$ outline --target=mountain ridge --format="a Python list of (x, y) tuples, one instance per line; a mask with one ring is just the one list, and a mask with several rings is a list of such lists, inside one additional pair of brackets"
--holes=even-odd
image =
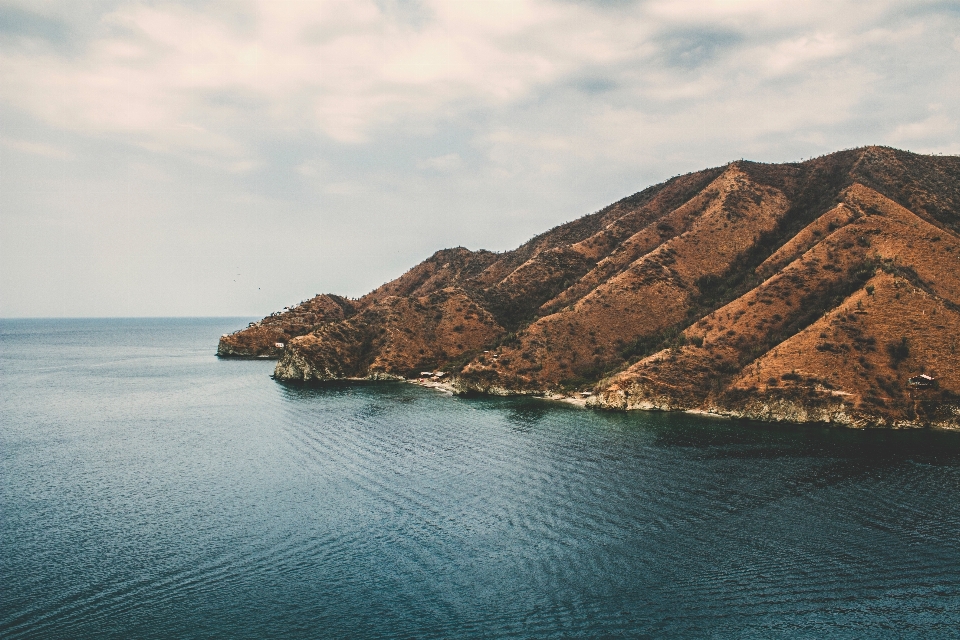
[[(797, 163), (769, 164), (741, 161), (672, 178), (535, 237), (514, 250), (502, 253), (447, 248), (356, 301), (324, 294), (220, 339), (220, 356), (279, 356), (275, 376), (279, 381), (309, 383), (341, 378), (408, 379), (426, 370), (449, 369), (457, 393), (588, 395), (587, 405), (603, 408), (688, 410), (765, 420), (830, 422), (858, 426), (937, 426), (960, 429), (960, 371), (954, 363), (960, 326), (960, 157), (919, 155), (884, 147), (863, 147)], [(911, 386), (910, 380), (923, 373), (935, 378), (932, 388)]]

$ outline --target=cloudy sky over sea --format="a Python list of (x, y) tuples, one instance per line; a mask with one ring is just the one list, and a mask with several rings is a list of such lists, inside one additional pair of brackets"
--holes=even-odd
[(547, 0), (283, 2), (0, 2), (0, 316), (102, 316), (263, 315), (323, 291), (359, 297), (444, 246), (507, 250), (541, 231), (595, 210), (668, 177), (742, 158), (768, 162), (795, 161), (845, 148), (877, 143), (924, 153), (960, 154), (960, 5), (955, 1), (585, 1)]

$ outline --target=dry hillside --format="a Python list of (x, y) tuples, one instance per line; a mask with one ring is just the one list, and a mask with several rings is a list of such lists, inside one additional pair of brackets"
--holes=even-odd
[[(499, 254), (458, 248), (441, 251), (397, 279), (356, 300), (322, 295), (221, 339), (220, 355), (276, 355), (275, 342), (285, 344), (274, 375), (282, 381), (313, 382), (339, 378), (408, 378), (423, 370), (449, 370), (459, 393), (589, 394), (589, 405), (610, 408), (686, 409), (767, 420), (818, 421), (865, 425), (960, 427), (960, 371), (956, 363), (960, 312), (960, 158), (922, 156), (879, 146), (840, 152), (801, 163), (774, 165), (741, 161), (675, 178), (536, 237), (515, 250)], [(922, 373), (935, 379), (921, 388), (908, 382)]]

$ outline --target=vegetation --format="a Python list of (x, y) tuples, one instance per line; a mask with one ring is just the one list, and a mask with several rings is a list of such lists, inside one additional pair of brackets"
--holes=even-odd
[(896, 369), (900, 366), (900, 364), (910, 356), (910, 349), (909, 342), (907, 337), (903, 337), (897, 342), (890, 342), (887, 346), (887, 351), (890, 357), (892, 367)]

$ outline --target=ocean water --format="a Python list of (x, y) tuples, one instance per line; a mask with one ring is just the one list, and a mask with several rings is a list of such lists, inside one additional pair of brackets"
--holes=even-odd
[(957, 637), (960, 619), (960, 434), (927, 431), (887, 432), (757, 425), (659, 413), (597, 413), (537, 400), (456, 398), (403, 383), (337, 385), (316, 389), (285, 387), (269, 379), (273, 362), (218, 360), (214, 355), (218, 335), (246, 324), (246, 319), (5, 321), (0, 323), (0, 632), (4, 638), (621, 637)]

